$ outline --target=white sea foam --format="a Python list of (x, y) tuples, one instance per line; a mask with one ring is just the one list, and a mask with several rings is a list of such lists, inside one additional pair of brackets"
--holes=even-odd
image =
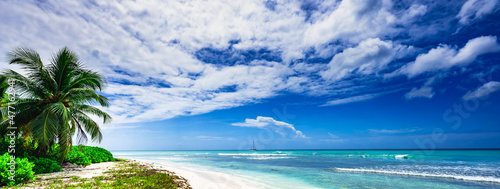
[(405, 154), (403, 155), (395, 155), (395, 158), (398, 159), (408, 159), (409, 158), (409, 154)]
[(341, 168), (337, 168), (335, 169), (339, 171), (352, 172), (359, 172), (372, 173), (391, 174), (402, 175), (415, 176), (428, 177), (432, 177), (445, 178), (462, 180), (469, 181), (495, 182), (500, 183), (500, 178), (496, 177), (474, 176), (460, 175), (438, 174), (424, 173), (405, 171), (380, 170), (368, 169), (361, 169)]

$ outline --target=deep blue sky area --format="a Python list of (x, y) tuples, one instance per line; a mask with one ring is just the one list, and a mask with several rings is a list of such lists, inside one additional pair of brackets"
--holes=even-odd
[[(500, 148), (500, 19), (500, 4), (499, 0), (420, 1), (400, 0), (289, 1), (259, 0), (230, 2), (218, 1), (109, 1), (103, 2), (85, 1), (77, 2), (49, 1), (0, 1), (0, 53), (5, 54), (17, 46), (26, 46), (37, 50), (46, 64), (50, 61), (50, 55), (65, 45), (75, 51), (88, 68), (101, 72), (108, 79), (108, 86), (100, 93), (110, 98), (111, 106), (103, 109), (113, 115), (113, 123), (101, 125), (104, 138), (98, 145), (111, 150), (248, 150), (254, 139), (257, 149), (426, 149), (449, 148)], [(0, 68), (20, 70), (0, 56)]]

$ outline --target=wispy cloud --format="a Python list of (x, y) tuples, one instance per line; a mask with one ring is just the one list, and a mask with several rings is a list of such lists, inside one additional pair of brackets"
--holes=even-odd
[(496, 81), (491, 81), (487, 83), (486, 83), (474, 91), (470, 91), (463, 96), (464, 101), (465, 100), (468, 100), (478, 98), (482, 98), (487, 96), (496, 91), (500, 90), (500, 82)]
[(328, 131), (328, 135), (331, 137), (327, 139), (321, 139), (318, 141), (327, 142), (343, 142), (344, 140), (340, 138), (340, 137), (329, 132)]
[(296, 138), (307, 138), (301, 131), (297, 130), (296, 129), (293, 125), (285, 122), (274, 120), (275, 119), (271, 117), (267, 117), (259, 116), (255, 119), (251, 119), (249, 118), (245, 119), (245, 122), (231, 124), (231, 125), (241, 127), (252, 127), (262, 129), (269, 129), (284, 136), (289, 135)]
[(384, 129), (369, 129), (368, 131), (375, 134), (393, 134), (406, 133), (410, 133), (422, 130), (420, 129), (396, 129), (392, 130)]
[(413, 89), (409, 92), (405, 94), (405, 98), (407, 99), (411, 99), (420, 97), (427, 98), (431, 98), (433, 97), (435, 93), (432, 91), (432, 87), (425, 87), (425, 86), (418, 89), (416, 88), (411, 88)]
[(337, 99), (329, 101), (323, 105), (321, 106), (332, 106), (344, 104), (350, 103), (363, 101), (372, 99), (377, 97), (381, 94), (365, 94), (367, 95), (362, 95), (345, 98), (339, 99)]
[(461, 20), (458, 21), (462, 24), (468, 24), (472, 21), (480, 19), (489, 14), (495, 11), (496, 7), (499, 3), (498, 4), (498, 0), (467, 0), (461, 8), (460, 12), (455, 16)]

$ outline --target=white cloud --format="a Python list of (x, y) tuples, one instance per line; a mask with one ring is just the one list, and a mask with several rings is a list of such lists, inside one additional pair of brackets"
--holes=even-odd
[(295, 127), (291, 124), (281, 121), (273, 120), (275, 119), (271, 117), (267, 117), (259, 116), (255, 119), (251, 119), (249, 118), (245, 119), (245, 122), (239, 123), (235, 123), (231, 124), (234, 126), (245, 127), (253, 127), (261, 129), (269, 129), (284, 136), (289, 135), (291, 135), (296, 138), (308, 138), (300, 131), (295, 129)]
[(322, 105), (323, 106), (331, 106), (345, 104), (354, 102), (358, 102), (372, 99), (380, 95), (378, 94), (365, 94), (367, 95), (362, 95), (345, 98), (332, 100), (327, 102), (326, 104)]
[(370, 133), (381, 134), (394, 134), (405, 133), (409, 133), (419, 131), (422, 129), (397, 129), (393, 130), (383, 129), (376, 130), (378, 129), (369, 129), (368, 131), (372, 132)]
[(339, 137), (339, 136), (333, 134), (329, 132), (328, 133), (328, 134), (331, 138), (336, 139), (340, 138)]
[(393, 3), (389, 0), (345, 0), (340, 3), (340, 5), (327, 16), (312, 24), (307, 30), (304, 37), (304, 43), (310, 46), (315, 46), (326, 43), (339, 40), (356, 43), (368, 38), (383, 36), (397, 31), (392, 27), (397, 18), (389, 11), (392, 7)]
[(497, 43), (497, 36), (482, 36), (469, 40), (465, 46), (458, 51), (453, 47), (446, 45), (442, 45), (436, 48), (432, 49), (427, 53), (418, 55), (415, 61), (406, 65), (392, 74), (389, 74), (389, 77), (400, 74), (404, 74), (411, 78), (426, 72), (441, 70), (445, 70), (455, 66), (465, 66), (471, 63), (479, 56), (484, 54), (496, 52), (500, 51), (500, 44)]
[(497, 91), (500, 90), (500, 82), (496, 81), (491, 81), (487, 83), (485, 83), (485, 84), (474, 91), (470, 91), (466, 94), (463, 97), (464, 100), (468, 100), (478, 98), (482, 98), (486, 97), (492, 93)]
[(328, 139), (322, 139), (318, 141), (327, 142), (343, 142), (344, 140), (340, 138), (340, 137), (329, 132), (328, 131), (328, 135), (331, 137)]
[[(382, 41), (377, 38), (374, 39), (368, 39), (361, 42), (355, 47), (346, 49), (341, 53), (335, 55), (328, 65), (328, 70), (321, 72), (321, 75), (324, 79), (329, 80), (336, 81), (348, 76), (354, 71), (360, 75), (366, 75), (375, 73), (383, 69), (387, 64), (393, 60), (397, 53), (399, 56), (403, 53), (403, 49), (407, 49), (400, 45), (394, 45), (389, 41)], [(401, 48), (400, 54), (398, 52)]]
[[(402, 23), (407, 24), (426, 12), (425, 5), (415, 5), (406, 10), (393, 11), (392, 1), (363, 0), (327, 1), (319, 3), (318, 10), (313, 12), (310, 19), (306, 20), (307, 13), (301, 9), (302, 1), (278, 1), (274, 10), (267, 9), (262, 0), (248, 1), (234, 1), (226, 0), (211, 2), (201, 0), (187, 1), (58, 1), (47, 0), (42, 2), (24, 1), (0, 1), (0, 53), (4, 53), (20, 45), (26, 45), (39, 51), (45, 62), (61, 47), (66, 46), (78, 53), (82, 60), (88, 67), (104, 74), (110, 82), (104, 93), (111, 98), (111, 106), (107, 110), (113, 117), (113, 123), (126, 123), (156, 121), (184, 115), (194, 115), (243, 105), (288, 92), (312, 95), (348, 95), (355, 89), (362, 89), (365, 85), (354, 85), (348, 81), (339, 81), (352, 74), (363, 75), (376, 74), (385, 68), (391, 60), (398, 58), (406, 47), (384, 39), (398, 32), (397, 25)], [(237, 51), (266, 49), (275, 52), (284, 62), (260, 61), (250, 61), (235, 65), (217, 65), (205, 63), (197, 57), (196, 51), (204, 48), (227, 49), (233, 39), (240, 41), (230, 46)], [(336, 55), (328, 65), (300, 61), (312, 47), (315, 51), (314, 57), (326, 58)], [(369, 94), (331, 101), (326, 105), (333, 105), (369, 99), (375, 97)], [(325, 83), (317, 77), (320, 70), (326, 70), (322, 76), (336, 83)], [(14, 67), (0, 60), (0, 68)], [(342, 53), (335, 55), (342, 48)]]
[(498, 3), (498, 0), (467, 0), (469, 1), (465, 2), (460, 11), (457, 15), (456, 17), (460, 19), (459, 22), (462, 24), (468, 24), (472, 21), (480, 19), (486, 15), (487, 15), (495, 11), (495, 9)]
[(420, 89), (415, 88), (411, 88), (413, 89), (409, 92), (405, 94), (405, 98), (408, 99), (418, 98), (420, 97), (427, 98), (431, 98), (433, 97), (435, 93), (432, 91), (432, 87), (422, 86), (424, 87), (418, 88)]

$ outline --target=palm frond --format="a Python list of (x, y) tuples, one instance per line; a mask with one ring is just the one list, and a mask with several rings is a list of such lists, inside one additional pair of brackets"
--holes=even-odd
[(77, 88), (73, 88), (61, 97), (64, 101), (69, 101), (77, 103), (87, 103), (91, 104), (96, 102), (100, 104), (100, 105), (104, 107), (108, 107), (109, 105), (109, 101), (106, 96), (100, 95), (96, 92), (97, 91), (91, 89)]
[(50, 92), (47, 89), (40, 85), (36, 82), (22, 75), (15, 71), (11, 70), (7, 70), (3, 72), (2, 76), (7, 77), (5, 78), (13, 79), (15, 84), (14, 86), (17, 94), (21, 96), (37, 98), (44, 98), (48, 96), (50, 96)]
[(51, 110), (47, 109), (44, 111), (35, 118), (30, 124), (32, 128), (32, 132), (34, 140), (35, 140), (42, 146), (49, 146), (49, 144), (56, 136), (57, 130), (57, 126), (60, 122), (59, 117), (54, 114)]
[(84, 113), (91, 114), (95, 115), (103, 119), (103, 123), (110, 123), (112, 119), (110, 115), (103, 111), (95, 107), (84, 104), (75, 104), (71, 107)]
[(77, 76), (75, 76), (71, 82), (72, 83), (65, 88), (61, 90), (65, 92), (66, 92), (74, 88), (86, 88), (96, 90), (103, 90), (104, 86), (104, 83), (106, 83), (105, 79), (99, 73), (88, 70), (82, 70), (78, 72)]
[(28, 71), (28, 78), (39, 84), (43, 86), (50, 91), (55, 91), (57, 88), (57, 84), (43, 64), (40, 57), (38, 53), (32, 49), (27, 48), (19, 47), (8, 53), (7, 56), (10, 64), (16, 64), (21, 65), (24, 69)]
[(54, 79), (58, 86), (57, 90), (60, 91), (68, 86), (73, 77), (82, 69), (82, 64), (80, 63), (77, 55), (66, 47), (64, 47), (57, 53), (52, 57), (51, 65), (49, 65), (48, 69), (51, 75)]
[(95, 142), (101, 142), (102, 138), (102, 134), (98, 125), (98, 124), (82, 112), (77, 110), (73, 111), (73, 116), (76, 121), (82, 126), (86, 133), (90, 134), (90, 138)]

